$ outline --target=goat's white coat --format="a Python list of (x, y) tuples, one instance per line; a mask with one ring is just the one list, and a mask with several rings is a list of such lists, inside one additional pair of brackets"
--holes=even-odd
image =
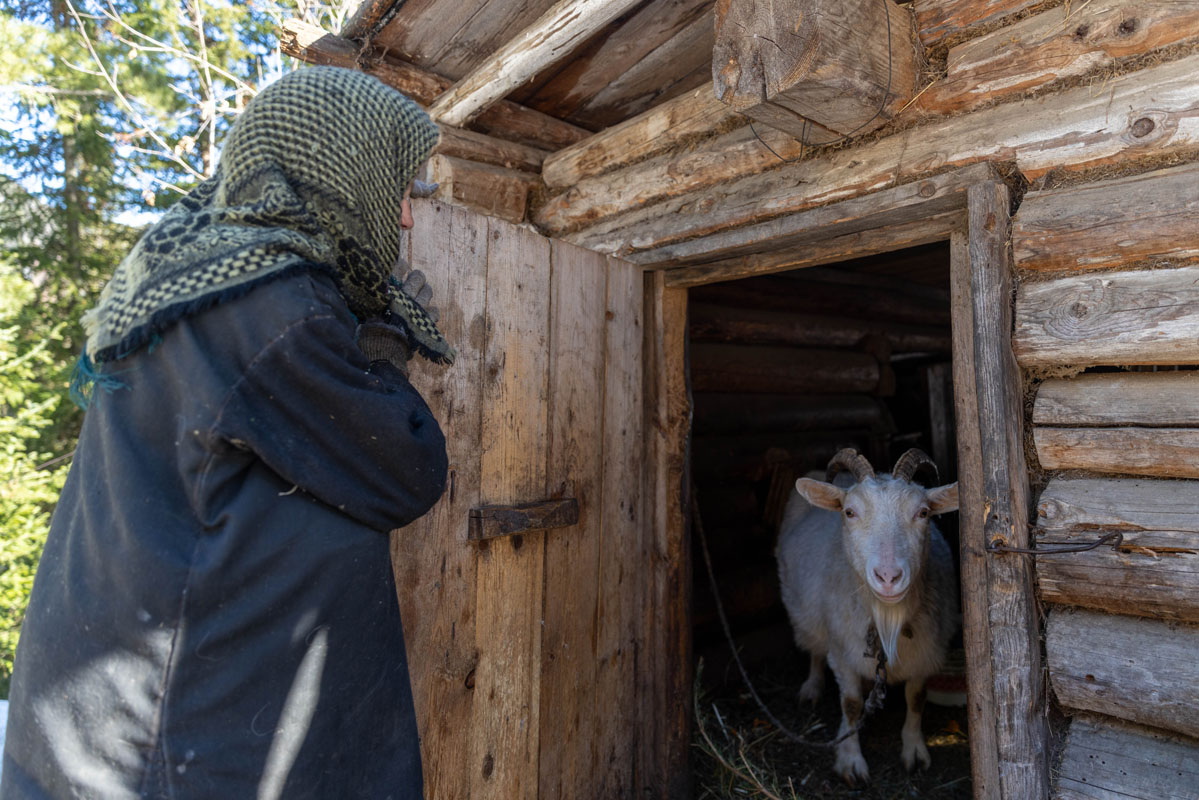
[[(847, 490), (846, 505), (870, 505), (864, 511), (872, 516), (870, 531), (848, 531), (841, 513), (815, 507), (795, 490), (785, 510), (776, 552), (782, 595), (798, 645), (811, 654), (811, 672), (801, 691), (801, 700), (815, 700), (824, 684), (823, 666), (826, 659), (841, 689), (843, 710), (847, 701), (862, 700), (861, 678), (873, 681), (876, 663), (868, 653), (867, 638), (872, 621), (888, 654), (888, 683), (906, 681), (909, 713), (903, 729), (901, 755), (910, 770), (917, 760), (927, 766), (929, 758), (920, 728), (920, 715), (915, 698), (921, 693), (925, 679), (939, 669), (959, 620), (951, 551), (931, 520), (904, 526), (928, 499), (922, 487), (885, 476), (869, 478), (859, 485), (843, 473), (834, 484)], [(879, 600), (867, 577), (878, 563), (905, 570), (906, 593), (898, 603), (885, 603)], [(868, 780), (868, 771), (855, 735), (838, 744), (836, 769), (847, 781)], [(844, 713), (839, 736), (852, 727)]]

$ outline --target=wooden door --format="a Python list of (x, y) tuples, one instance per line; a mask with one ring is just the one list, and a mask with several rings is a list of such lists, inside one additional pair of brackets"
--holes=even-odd
[[(458, 361), (447, 370), (414, 360), (413, 378), (447, 433), (451, 475), (445, 495), (425, 518), (393, 535), (393, 552), (421, 736), (427, 798), (631, 797), (638, 728), (634, 657), (644, 626), (642, 447), (642, 273), (632, 265), (542, 237), (530, 230), (432, 201), (421, 201), (415, 207), (416, 228), (410, 233), (409, 261), (427, 273), (446, 337), (459, 349)], [(474, 507), (576, 497), (581, 514), (577, 525), (475, 542), (468, 540), (468, 515)]]

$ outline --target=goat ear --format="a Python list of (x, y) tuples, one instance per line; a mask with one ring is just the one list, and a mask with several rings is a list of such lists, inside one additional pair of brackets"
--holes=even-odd
[(927, 492), (931, 512), (935, 515), (941, 514), (957, 510), (959, 506), (958, 491), (958, 485), (956, 481), (955, 483), (931, 489)]
[(796, 491), (815, 507), (839, 512), (842, 510), (845, 494), (844, 490), (829, 483), (807, 478), (801, 478), (796, 481)]

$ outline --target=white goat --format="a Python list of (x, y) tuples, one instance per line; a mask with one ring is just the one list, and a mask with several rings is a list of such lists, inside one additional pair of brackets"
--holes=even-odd
[[(842, 715), (839, 737), (852, 728), (862, 716), (862, 682), (874, 680), (877, 662), (868, 645), (872, 626), (886, 655), (888, 683), (906, 682), (907, 716), (903, 727), (901, 755), (906, 768), (929, 765), (930, 759), (921, 729), (925, 679), (939, 669), (959, 618), (950, 548), (929, 518), (958, 508), (957, 483), (926, 490), (910, 480), (920, 467), (936, 468), (926, 454), (913, 448), (900, 457), (891, 475), (876, 476), (867, 459), (850, 448), (838, 453), (829, 464), (827, 480), (847, 469), (855, 480), (822, 481), (800, 477), (785, 510), (776, 552), (782, 595), (799, 646), (810, 653), (810, 672), (800, 691), (800, 699), (815, 702), (823, 689), (826, 658), (840, 687)], [(870, 779), (856, 733), (837, 744), (835, 769), (848, 784)]]

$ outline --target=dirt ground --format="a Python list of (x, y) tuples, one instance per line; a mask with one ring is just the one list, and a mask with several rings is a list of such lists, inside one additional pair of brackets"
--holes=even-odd
[[(965, 706), (952, 709), (928, 703), (922, 721), (932, 764), (929, 769), (908, 775), (900, 759), (900, 732), (906, 711), (902, 685), (889, 687), (885, 707), (868, 720), (860, 735), (863, 754), (870, 768), (871, 784), (851, 789), (833, 771), (833, 751), (805, 748), (781, 735), (765, 718), (744, 687), (734, 665), (718, 666), (719, 674), (711, 674), (705, 665), (696, 689), (698, 709), (692, 763), (696, 799), (777, 797), (782, 800), (851, 798), (889, 800), (901, 798), (966, 799), (972, 796)], [(750, 674), (763, 700), (782, 724), (815, 740), (833, 739), (841, 717), (835, 680), (828, 674), (825, 694), (815, 708), (798, 703), (798, 691), (807, 671), (807, 659), (793, 649), (769, 656), (754, 667)], [(723, 766), (699, 733), (700, 722), (726, 762)]]

